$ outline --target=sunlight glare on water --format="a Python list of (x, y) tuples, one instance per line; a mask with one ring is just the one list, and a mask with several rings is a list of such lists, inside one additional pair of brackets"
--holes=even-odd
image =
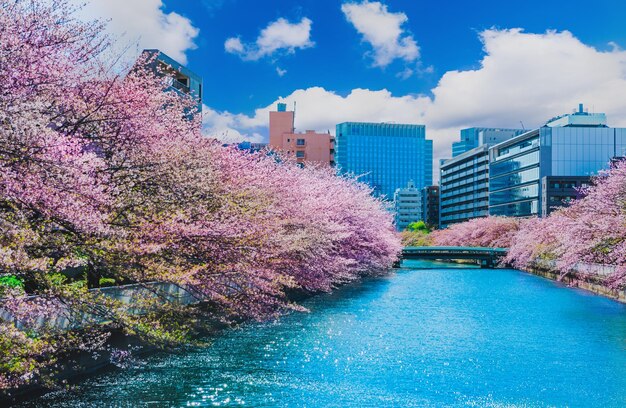
[(84, 380), (76, 390), (52, 393), (22, 405), (42, 407), (177, 407), (248, 406), (279, 407), (418, 407), (451, 406), (476, 407), (538, 407), (551, 406), (626, 407), (626, 305), (514, 270), (490, 270), (466, 267), (454, 268), (423, 262), (406, 262), (405, 268), (380, 279), (371, 279), (305, 301), (310, 313), (294, 313), (277, 321), (260, 324), (248, 324), (217, 336), (210, 348), (173, 355), (154, 355), (132, 369), (109, 371)]

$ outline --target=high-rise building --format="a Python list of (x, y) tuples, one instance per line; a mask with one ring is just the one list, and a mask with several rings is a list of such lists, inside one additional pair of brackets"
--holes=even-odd
[[(440, 227), (444, 228), (451, 224), (463, 222), (473, 218), (488, 216), (488, 201), (489, 157), (488, 152), (489, 146), (509, 139), (523, 132), (522, 130), (516, 129), (484, 128), (470, 128), (461, 130), (461, 142), (457, 142), (457, 150), (455, 155), (453, 143), (453, 158), (443, 161), (440, 165)], [(461, 152), (460, 145), (463, 149), (474, 144), (478, 146)]]
[(394, 194), (395, 226), (400, 231), (404, 231), (409, 224), (422, 220), (422, 202), (420, 190), (418, 190), (412, 180), (410, 180), (406, 187), (397, 189)]
[(440, 195), (440, 227), (444, 228), (452, 224), (466, 221), (473, 218), (488, 216), (488, 145), (483, 145), (465, 152), (444, 162), (440, 168), (440, 184), (441, 188)]
[[(617, 157), (623, 157), (626, 152), (626, 128), (607, 128), (605, 113), (587, 113), (581, 104), (576, 112), (551, 119), (543, 127), (532, 130), (490, 148), (489, 183), (489, 214), (511, 216), (545, 216), (550, 211), (550, 207), (562, 202), (561, 197), (574, 196), (576, 184), (584, 183), (586, 179), (601, 170), (609, 168), (611, 161)], [(546, 187), (542, 189), (542, 182)]]
[(523, 133), (523, 130), (517, 129), (495, 128), (473, 127), (460, 130), (460, 141), (452, 143), (452, 157), (455, 157), (465, 152), (485, 144), (494, 144), (508, 139), (519, 134)]
[(163, 75), (167, 76), (170, 83), (169, 88), (177, 92), (182, 95), (191, 96), (197, 103), (197, 113), (202, 114), (202, 77), (157, 49), (147, 49), (142, 52), (142, 57), (146, 57), (150, 62), (151, 69), (158, 75)]
[(421, 205), (422, 219), (430, 229), (434, 229), (438, 228), (440, 221), (440, 186), (427, 186), (422, 189), (421, 194)]
[(312, 162), (319, 163), (326, 165), (334, 165), (334, 137), (328, 133), (318, 133), (312, 130), (308, 130), (304, 133), (295, 133), (295, 111), (287, 111), (285, 103), (278, 103), (277, 110), (270, 112), (269, 146), (273, 149), (282, 151), (295, 156), (298, 163)]
[(341, 172), (360, 176), (360, 180), (369, 184), (373, 189), (375, 194), (391, 200), (396, 189), (403, 187), (412, 179), (417, 189), (432, 184), (432, 141), (425, 138), (425, 125), (378, 123), (346, 122), (336, 125), (336, 140), (337, 150), (336, 157), (337, 165)]

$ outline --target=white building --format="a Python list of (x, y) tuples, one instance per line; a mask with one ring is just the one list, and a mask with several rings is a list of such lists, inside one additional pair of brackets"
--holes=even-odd
[(397, 189), (394, 194), (395, 224), (397, 229), (401, 231), (405, 229), (410, 223), (422, 220), (422, 203), (420, 190), (416, 188), (412, 179), (405, 188)]

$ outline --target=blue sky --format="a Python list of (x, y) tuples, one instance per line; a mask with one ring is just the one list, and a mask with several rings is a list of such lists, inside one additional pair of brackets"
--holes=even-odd
[[(203, 76), (206, 90), (205, 103), (213, 108), (250, 114), (254, 109), (269, 103), (279, 96), (290, 94), (294, 89), (321, 86), (344, 95), (354, 88), (389, 89), (393, 94), (428, 93), (446, 71), (476, 68), (482, 56), (482, 46), (476, 33), (492, 27), (505, 28), (523, 27), (527, 32), (542, 33), (549, 29), (572, 31), (584, 43), (603, 49), (611, 42), (626, 44), (624, 21), (626, 14), (626, 2), (616, 1), (492, 1), (432, 1), (391, 0), (385, 2), (390, 12), (404, 12), (409, 19), (403, 26), (415, 39), (420, 49), (422, 69), (433, 66), (432, 73), (424, 72), (407, 79), (398, 78), (396, 74), (404, 69), (404, 62), (396, 60), (384, 69), (372, 67), (371, 60), (363, 55), (372, 49), (347, 20), (341, 10), (342, 1), (322, 0), (286, 1), (222, 0), (168, 0), (165, 8), (187, 17), (201, 30), (196, 42), (198, 48), (188, 52), (189, 65)], [(255, 61), (243, 61), (236, 56), (225, 52), (224, 43), (228, 37), (239, 36), (245, 41), (253, 41), (269, 23), (283, 17), (291, 22), (298, 22), (304, 17), (312, 20), (311, 39), (316, 45), (290, 54), (278, 54)], [(276, 66), (287, 71), (282, 78), (276, 73)]]
[(592, 110), (607, 112), (610, 125), (626, 125), (626, 53), (625, 2), (615, 0), (577, 1), (537, 1), (329, 0), (276, 1), (232, 0), (92, 0), (84, 10), (86, 17), (110, 19), (109, 31), (123, 43), (137, 43), (138, 48), (160, 48), (204, 77), (205, 133), (229, 140), (246, 139), (260, 141), (267, 139), (267, 112), (277, 101), (298, 102), (297, 129), (333, 130), (336, 123), (349, 120), (404, 122), (426, 124), (428, 137), (435, 141), (435, 160), (449, 155), (450, 143), (458, 138), (458, 129), (473, 126), (539, 126), (549, 118), (569, 111), (582, 101)]

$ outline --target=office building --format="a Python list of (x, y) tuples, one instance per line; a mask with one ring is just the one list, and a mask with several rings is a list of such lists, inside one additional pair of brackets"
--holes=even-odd
[(444, 228), (452, 224), (466, 221), (473, 218), (488, 216), (489, 203), (488, 199), (489, 145), (484, 145), (470, 150), (444, 162), (440, 168), (440, 227)]
[(278, 150), (294, 156), (298, 163), (312, 162), (327, 165), (334, 165), (334, 137), (328, 133), (318, 133), (312, 130), (308, 130), (304, 133), (296, 133), (295, 128), (295, 111), (287, 111), (285, 103), (278, 103), (277, 110), (270, 112), (269, 147), (274, 150)]
[(397, 230), (402, 231), (410, 224), (422, 220), (422, 203), (420, 190), (416, 188), (414, 183), (412, 180), (408, 182), (406, 187), (397, 189), (394, 194), (395, 223)]
[(427, 186), (422, 189), (421, 194), (421, 205), (422, 219), (430, 229), (438, 229), (440, 221), (439, 219), (440, 215), (440, 186)]
[(169, 83), (169, 89), (174, 91), (180, 94), (192, 97), (197, 102), (197, 113), (202, 114), (202, 83), (203, 85), (202, 77), (192, 71), (157, 49), (147, 49), (142, 52), (142, 57), (147, 57), (151, 69), (158, 75), (167, 76)]
[[(489, 190), (488, 182), (489, 178), (489, 146), (505, 141), (523, 132), (519, 129), (477, 128), (461, 129), (461, 142), (456, 143), (456, 151), (453, 143), (453, 158), (440, 162), (440, 227), (444, 228), (451, 224), (463, 222), (473, 218), (488, 216), (489, 206), (488, 198)], [(477, 146), (467, 150), (463, 150), (475, 144)]]
[(267, 148), (268, 144), (266, 143), (251, 142), (247, 141), (243, 141), (236, 144), (237, 149), (244, 151), (248, 151), (252, 153), (260, 152), (261, 151)]
[(496, 215), (525, 217), (530, 216), (546, 216), (557, 202), (564, 203), (559, 197), (572, 197), (576, 192), (574, 186), (585, 182), (586, 178), (595, 174), (600, 170), (607, 169), (614, 158), (624, 156), (626, 149), (626, 128), (607, 128), (605, 113), (587, 113), (581, 104), (576, 112), (551, 119), (543, 127), (532, 130), (491, 147), (489, 151), (489, 215)]
[(452, 156), (453, 158), (465, 152), (485, 144), (493, 144), (501, 142), (519, 134), (523, 133), (523, 130), (519, 129), (492, 128), (476, 127), (473, 127), (460, 130), (460, 141), (452, 143)]
[(417, 190), (432, 184), (432, 141), (425, 138), (425, 125), (378, 123), (346, 122), (336, 125), (336, 157), (337, 165), (341, 172), (360, 176), (360, 180), (369, 184), (373, 189), (375, 195), (391, 200), (396, 190), (406, 185), (412, 179)]
[(558, 208), (568, 205), (571, 201), (581, 197), (580, 189), (588, 186), (591, 182), (591, 176), (544, 176), (541, 180), (541, 190), (542, 194), (541, 211), (542, 216), (546, 216)]

